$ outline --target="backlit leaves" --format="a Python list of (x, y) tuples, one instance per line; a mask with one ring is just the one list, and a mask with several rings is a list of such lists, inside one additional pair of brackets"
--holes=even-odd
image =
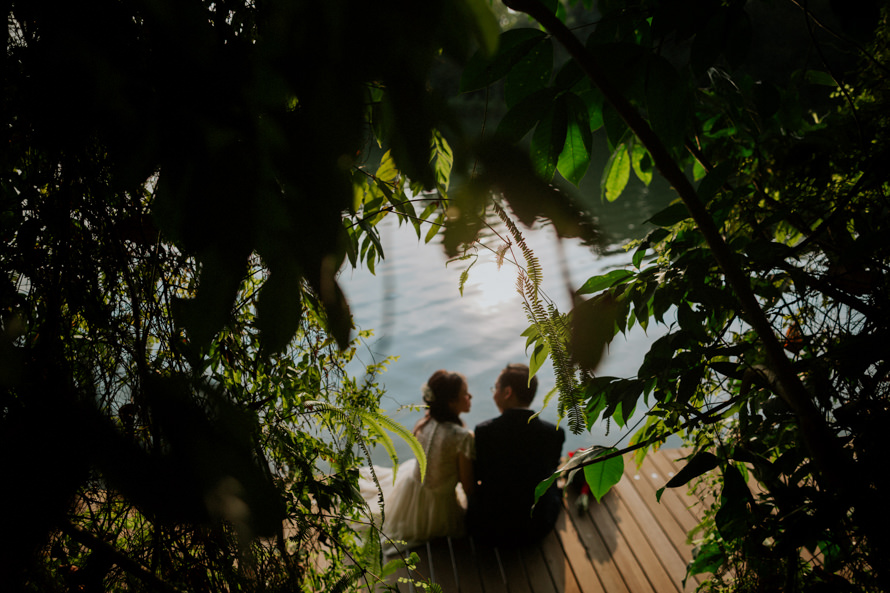
[(566, 118), (567, 128), (564, 146), (557, 162), (557, 169), (566, 180), (578, 186), (589, 166), (591, 157), (592, 137), (588, 116), (587, 108), (581, 99), (573, 94), (563, 95), (566, 105)]
[(604, 169), (601, 184), (602, 197), (611, 202), (616, 200), (625, 189), (630, 178), (631, 162), (631, 158), (626, 144), (619, 144), (611, 154)]

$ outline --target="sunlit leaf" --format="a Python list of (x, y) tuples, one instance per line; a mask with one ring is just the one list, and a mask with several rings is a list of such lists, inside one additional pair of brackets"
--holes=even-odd
[(565, 144), (563, 149), (558, 158), (557, 169), (564, 178), (575, 185), (579, 185), (590, 164), (592, 141), (587, 109), (582, 100), (574, 94), (568, 94), (563, 96), (566, 103), (566, 116), (567, 126)]
[(530, 359), (529, 368), (529, 382), (534, 377), (537, 372), (546, 361), (550, 353), (550, 346), (545, 342), (541, 341), (536, 346)]
[(619, 197), (626, 187), (630, 177), (631, 159), (625, 144), (620, 144), (612, 153), (604, 169), (601, 185), (602, 196), (609, 201), (614, 201)]
[(484, 0), (461, 0), (463, 4), (468, 10), (471, 16), (471, 21), (477, 40), (484, 51), (489, 55), (494, 54), (498, 47), (500, 28), (496, 18), (492, 11), (489, 3)]
[(632, 271), (624, 269), (616, 269), (601, 275), (592, 277), (587, 280), (582, 287), (578, 289), (578, 294), (592, 294), (612, 286), (634, 275)]
[(640, 142), (634, 142), (632, 150), (632, 168), (638, 179), (648, 186), (651, 182), (653, 177), (653, 163), (648, 152)]
[(398, 168), (393, 158), (390, 150), (387, 150), (381, 159), (381, 163), (376, 172), (375, 176), (379, 179), (387, 183), (393, 183), (399, 174)]
[(586, 481), (597, 501), (601, 501), (602, 497), (616, 484), (620, 481), (624, 471), (624, 460), (622, 456), (616, 456), (609, 459), (584, 466), (583, 469)]

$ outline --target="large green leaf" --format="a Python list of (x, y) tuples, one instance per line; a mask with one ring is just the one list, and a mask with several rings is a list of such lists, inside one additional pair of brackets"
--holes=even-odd
[(599, 89), (587, 89), (579, 93), (580, 98), (583, 100), (588, 110), (588, 123), (592, 132), (601, 128), (604, 124), (603, 110), (604, 98)]
[(632, 149), (632, 167), (636, 177), (647, 186), (651, 183), (653, 176), (653, 162), (648, 152), (640, 142), (634, 141)]
[(674, 476), (660, 489), (656, 492), (656, 496), (659, 501), (665, 488), (675, 488), (686, 484), (693, 479), (698, 477), (716, 468), (719, 464), (718, 458), (713, 454), (706, 451), (702, 451), (697, 454)]
[(557, 163), (557, 169), (564, 178), (575, 185), (579, 185), (590, 164), (592, 140), (587, 107), (577, 95), (565, 94), (567, 127), (565, 144)]
[(616, 269), (602, 275), (592, 277), (587, 280), (578, 291), (578, 294), (592, 294), (611, 287), (621, 281), (633, 276), (633, 272), (625, 269)]
[(550, 88), (543, 88), (527, 96), (511, 108), (504, 116), (498, 124), (497, 135), (505, 141), (512, 144), (520, 141), (551, 109), (556, 92)]
[(498, 46), (500, 28), (488, 2), (484, 0), (461, 0), (462, 4), (465, 6), (471, 17), (471, 23), (475, 34), (481, 48), (489, 55), (494, 54)]
[(583, 471), (591, 492), (599, 502), (606, 493), (616, 484), (620, 481), (624, 471), (624, 460), (622, 456), (616, 456), (609, 459), (584, 466)]
[(533, 376), (534, 377), (537, 372), (548, 358), (550, 352), (550, 348), (548, 344), (542, 340), (541, 342), (537, 344), (530, 358), (529, 371), (529, 382)]
[(665, 59), (659, 56), (654, 56), (647, 62), (646, 77), (646, 101), (651, 127), (668, 149), (676, 152), (682, 150), (689, 112), (689, 88), (682, 80), (672, 65)]
[(283, 262), (283, 265), (276, 266), (261, 289), (257, 305), (257, 318), (256, 325), (261, 334), (264, 347), (268, 353), (277, 353), (284, 349), (298, 331), (302, 317), (302, 295), (298, 270), (293, 262)]
[(571, 335), (572, 357), (574, 361), (586, 370), (591, 372), (595, 370), (600, 362), (606, 346), (611, 342), (616, 333), (616, 317), (620, 315), (623, 308), (607, 290), (588, 301), (581, 301), (573, 308), (571, 320)]
[(481, 50), (471, 58), (464, 71), (461, 79), (460, 92), (468, 92), (484, 88), (507, 75), (511, 68), (529, 52), (545, 35), (542, 31), (531, 28), (511, 29), (502, 33), (498, 41), (497, 50), (494, 55), (489, 57)]
[(606, 164), (601, 182), (601, 187), (602, 195), (606, 200), (611, 202), (616, 200), (624, 190), (630, 178), (631, 160), (626, 144), (622, 143), (615, 148)]
[(566, 132), (566, 112), (565, 101), (557, 100), (550, 111), (539, 123), (533, 135), (531, 149), (531, 158), (537, 172), (544, 180), (549, 181), (554, 175), (559, 156), (565, 144)]
[(536, 41), (530, 49), (510, 70), (506, 76), (504, 88), (504, 98), (508, 107), (512, 107), (528, 95), (545, 87), (549, 82), (552, 74), (553, 64), (553, 44), (551, 40), (545, 37)]
[(690, 217), (689, 209), (680, 201), (670, 205), (661, 211), (649, 218), (646, 222), (662, 227), (670, 227), (677, 223)]

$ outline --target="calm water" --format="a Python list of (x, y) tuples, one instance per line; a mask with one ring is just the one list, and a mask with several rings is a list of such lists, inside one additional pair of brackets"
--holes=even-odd
[[(381, 234), (386, 259), (377, 265), (376, 276), (363, 269), (344, 272), (340, 280), (360, 329), (374, 329), (375, 335), (358, 354), (363, 363), (382, 360), (387, 354), (400, 356), (379, 379), (386, 391), (382, 406), (392, 418), (411, 428), (422, 414), (399, 407), (421, 402), (420, 387), (435, 370), (442, 368), (466, 374), (473, 399), (471, 412), (463, 417), (468, 428), (498, 414), (489, 390), (507, 362), (528, 362), (523, 333), (529, 324), (515, 288), (516, 270), (506, 263), (499, 271), (491, 255), (482, 255), (471, 271), (462, 296), (459, 291), (460, 261), (446, 266), (446, 257), (439, 242), (422, 243), (411, 226), (397, 227), (391, 216)], [(601, 257), (574, 241), (563, 241), (562, 249), (550, 229), (522, 230), (544, 268), (544, 290), (561, 311), (567, 311), (570, 300), (563, 277), (567, 272), (575, 289), (593, 275), (629, 264), (631, 255), (618, 248), (630, 238), (644, 235), (647, 229), (643, 221), (666, 205), (670, 193), (662, 189), (659, 199), (640, 186), (617, 202), (598, 207), (600, 224), (615, 244)], [(597, 373), (601, 375), (633, 377), (650, 343), (668, 329), (651, 325), (647, 334), (637, 327), (615, 338)], [(605, 424), (581, 435), (567, 435), (566, 451), (595, 444), (611, 446), (625, 442), (632, 432), (620, 429), (613, 423), (607, 437)], [(538, 410), (555, 382), (549, 362), (538, 374), (540, 385), (533, 407)], [(541, 415), (549, 421), (557, 422), (556, 400), (555, 396)], [(397, 438), (396, 444), (401, 460), (411, 458), (407, 447)], [(376, 450), (374, 462), (387, 463), (385, 451)]]

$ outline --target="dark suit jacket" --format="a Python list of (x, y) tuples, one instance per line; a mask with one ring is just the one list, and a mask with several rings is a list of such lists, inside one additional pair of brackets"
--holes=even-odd
[(558, 468), (565, 435), (564, 430), (538, 418), (528, 422), (534, 412), (524, 409), (508, 409), (498, 417), (479, 424), (475, 430), (476, 459), (474, 463), (475, 478), (479, 484), (470, 500), (467, 518), (469, 531), (477, 538), (495, 544), (522, 544), (539, 539), (552, 529), (561, 505), (561, 492), (555, 485), (538, 501), (534, 514), (530, 516), (536, 484), (548, 477)]

